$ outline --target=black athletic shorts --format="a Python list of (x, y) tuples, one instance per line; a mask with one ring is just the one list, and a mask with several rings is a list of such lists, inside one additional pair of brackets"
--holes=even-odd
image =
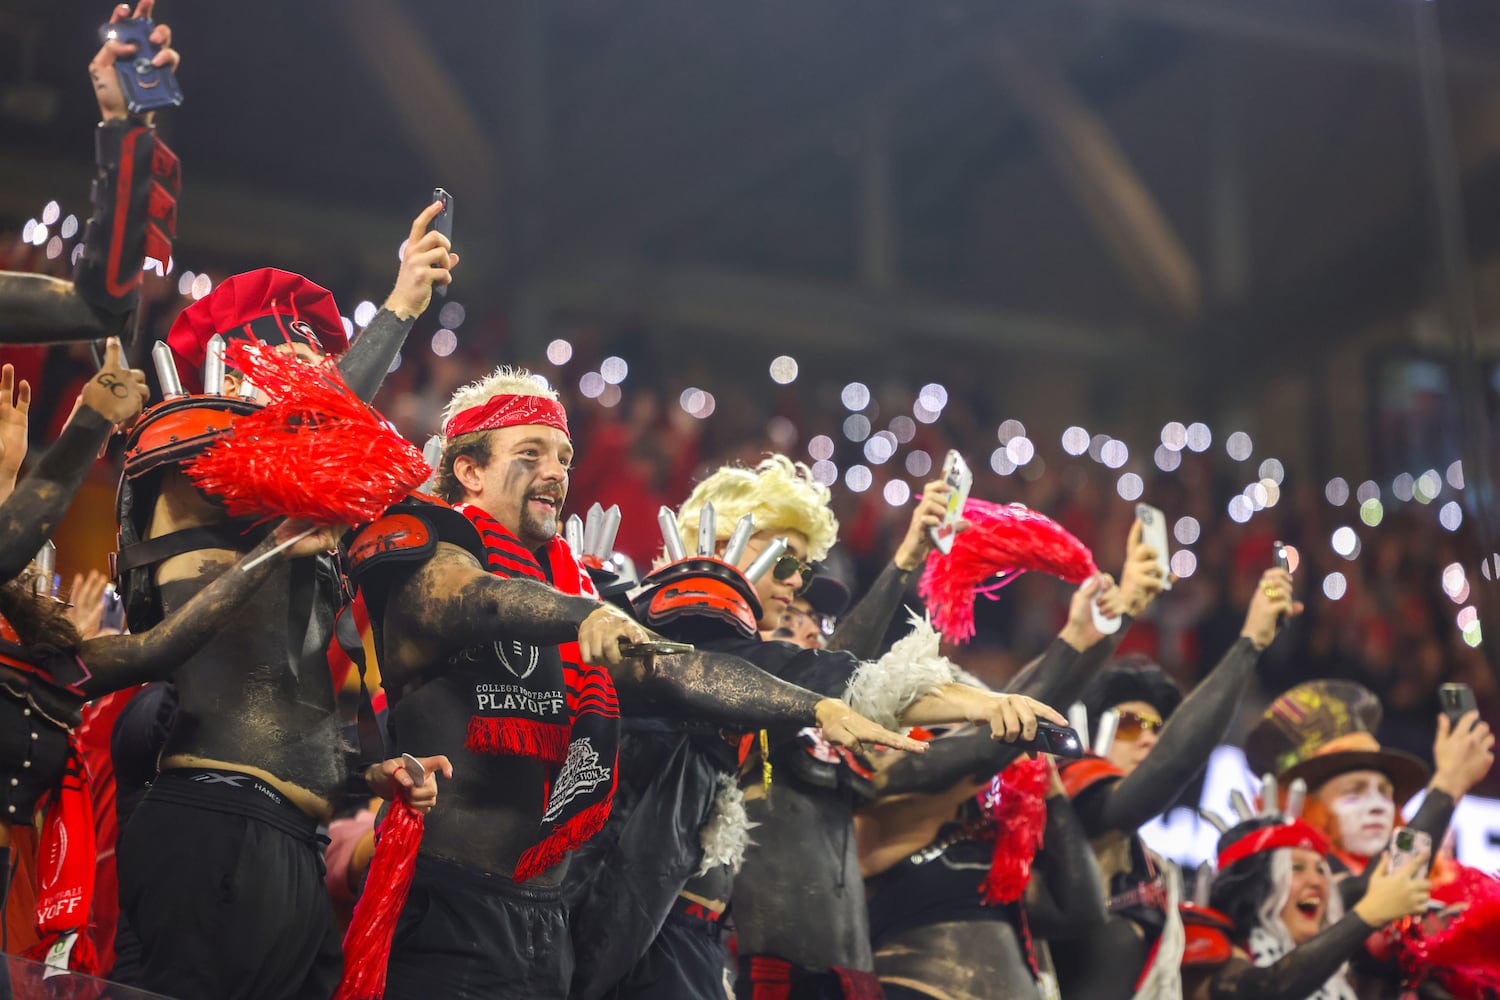
[(679, 897), (647, 952), (624, 979), (606, 997), (614, 1000), (724, 1000), (726, 975), (728, 970), (728, 954), (717, 919), (709, 919), (712, 913)]
[(386, 1000), (512, 1000), (566, 1000), (574, 966), (569, 926), (560, 886), (543, 887), (517, 883), (504, 876), (418, 854), (411, 890), (394, 934), (385, 995)]
[(342, 973), (341, 946), (326, 888), (316, 821), (263, 781), (239, 772), (204, 769), (174, 769), (161, 772), (121, 833), (117, 851), (121, 910), (116, 940), (117, 960), (111, 979), (176, 998), (245, 998), (249, 1000), (328, 1000)]

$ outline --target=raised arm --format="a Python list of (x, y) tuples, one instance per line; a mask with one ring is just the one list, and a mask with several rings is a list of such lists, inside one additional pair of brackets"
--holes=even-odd
[(179, 664), (214, 636), (284, 561), (328, 551), (336, 545), (343, 528), (323, 528), (273, 556), (269, 554), (276, 545), (304, 531), (306, 523), (285, 522), (228, 571), (223, 573), (174, 613), (144, 633), (102, 636), (84, 641), (77, 655), (90, 674), (75, 686), (90, 699), (140, 683), (168, 679)]
[[(858, 603), (845, 615), (829, 640), (828, 648), (847, 651), (863, 660), (872, 659), (879, 654), (885, 636), (900, 605), (912, 573), (920, 568), (933, 547), (929, 530), (940, 522), (951, 490), (945, 481), (940, 479), (927, 484), (910, 520), (907, 531), (893, 558)], [(967, 527), (967, 522), (960, 522), (960, 531)]]
[[(1428, 833), (1432, 844), (1441, 844), (1446, 836), (1457, 802), (1486, 776), (1493, 765), (1495, 738), (1490, 727), (1473, 712), (1460, 719), (1457, 725), (1451, 725), (1446, 715), (1439, 714), (1433, 749), (1435, 768), (1422, 805), (1407, 826)], [(1366, 872), (1345, 878), (1338, 886), (1347, 907), (1365, 892), (1372, 868), (1367, 867)]]
[(59, 437), (4, 502), (0, 504), (0, 582), (9, 581), (19, 575), (56, 528), (113, 427), (139, 413), (148, 393), (143, 372), (122, 367), (120, 342), (113, 337), (108, 341), (103, 368), (85, 386), (78, 406)]
[(433, 286), (451, 284), (451, 271), (459, 259), (446, 237), (436, 231), (428, 232), (427, 227), (441, 208), (442, 202), (433, 202), (414, 220), (404, 247), (396, 285), (381, 308), (338, 362), (339, 373), (359, 398), (368, 402), (373, 399), (416, 320), (430, 304)]
[(1280, 616), (1300, 613), (1301, 605), (1293, 600), (1291, 574), (1275, 567), (1264, 573), (1247, 613), (1241, 636), (1204, 680), (1188, 695), (1162, 730), (1159, 741), (1142, 763), (1130, 774), (1098, 793), (1106, 797), (1088, 833), (1095, 837), (1107, 831), (1133, 831), (1166, 808), (1206, 764), (1210, 753), (1224, 738), (1239, 709), (1260, 654), (1276, 636)]

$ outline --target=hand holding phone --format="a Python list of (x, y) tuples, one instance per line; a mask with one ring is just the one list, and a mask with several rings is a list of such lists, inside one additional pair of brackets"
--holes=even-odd
[(1439, 690), (1439, 699), (1442, 711), (1447, 716), (1451, 727), (1456, 728), (1463, 717), (1467, 714), (1477, 710), (1477, 703), (1472, 690), (1467, 684), (1448, 683), (1442, 685)]
[[(184, 99), (173, 69), (175, 57), (168, 59), (162, 66), (155, 63), (162, 47), (153, 42), (151, 37), (157, 26), (148, 18), (125, 18), (101, 25), (99, 32), (100, 42), (135, 46), (135, 52), (113, 58), (113, 66), (126, 107), (132, 115), (139, 115), (161, 108), (180, 105)], [(97, 64), (108, 55), (102, 50)]]
[[(431, 202), (441, 202), (443, 206), (428, 226), (428, 232), (437, 231), (449, 240), (451, 246), (453, 227), (453, 197), (444, 188), (438, 187), (433, 190)], [(434, 285), (433, 290), (435, 294), (441, 297), (445, 297), (447, 293), (447, 285)]]
[(1071, 727), (1060, 725), (1038, 718), (1036, 735), (1031, 741), (1017, 739), (1012, 745), (1023, 750), (1070, 758), (1079, 758), (1085, 755), (1086, 751), (1079, 736)]
[(1155, 550), (1158, 564), (1161, 570), (1162, 590), (1171, 590), (1171, 580), (1170, 552), (1167, 531), (1166, 518), (1161, 510), (1149, 504), (1139, 502), (1136, 506), (1136, 515), (1142, 526), (1141, 541)]
[(1395, 831), (1389, 853), (1388, 864), (1388, 871), (1394, 873), (1405, 867), (1415, 858), (1423, 857), (1431, 859), (1431, 838), (1426, 832), (1403, 826)]
[(950, 449), (945, 459), (943, 470), (943, 480), (951, 489), (942, 521), (931, 529), (931, 537), (936, 548), (944, 554), (951, 552), (957, 524), (962, 517), (964, 507), (972, 487), (973, 475), (960, 453)]

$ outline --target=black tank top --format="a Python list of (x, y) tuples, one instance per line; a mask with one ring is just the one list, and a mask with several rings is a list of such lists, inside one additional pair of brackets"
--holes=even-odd
[(941, 828), (933, 842), (881, 874), (866, 880), (872, 946), (878, 948), (886, 937), (914, 927), (946, 922), (994, 920), (1008, 922), (1021, 934), (1019, 902), (992, 906), (983, 903), (980, 888), (992, 861), (993, 842), (966, 837), (964, 824), (950, 823)]

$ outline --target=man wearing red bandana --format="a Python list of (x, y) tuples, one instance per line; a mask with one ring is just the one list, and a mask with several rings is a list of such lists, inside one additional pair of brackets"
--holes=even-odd
[(565, 998), (569, 992), (575, 954), (561, 888), (569, 854), (604, 827), (615, 791), (620, 702), (657, 714), (674, 711), (724, 725), (827, 724), (841, 741), (901, 741), (901, 737), (854, 715), (841, 703), (781, 682), (730, 656), (697, 652), (663, 657), (652, 664), (626, 658), (620, 644), (656, 638), (622, 611), (599, 600), (588, 572), (557, 531), (574, 452), (565, 415), (554, 394), (524, 372), (505, 368), (456, 394), (449, 407), (436, 490), (446, 503), (417, 496), (357, 533), (349, 549), (352, 568), (371, 611), (397, 746), (441, 751), (459, 763), (443, 809), (429, 816), (418, 849), (412, 883), (391, 947), (386, 998)]

